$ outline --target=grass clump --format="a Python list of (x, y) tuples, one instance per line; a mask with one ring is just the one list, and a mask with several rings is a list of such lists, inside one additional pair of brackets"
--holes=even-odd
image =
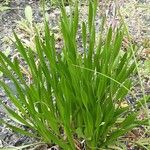
[[(116, 140), (135, 127), (143, 124), (147, 124), (147, 120), (138, 120), (137, 118), (136, 105), (134, 112), (129, 104), (123, 108), (121, 104), (128, 92), (131, 93), (130, 89), (132, 85), (132, 81), (130, 77), (133, 73), (135, 69), (135, 64), (132, 60), (132, 52), (128, 51), (121, 51), (122, 42), (124, 34), (120, 28), (115, 31), (110, 27), (103, 43), (102, 40), (102, 34), (100, 34), (99, 43), (96, 43), (95, 22), (94, 22), (96, 14), (97, 0), (89, 3), (89, 7), (88, 26), (84, 21), (82, 24), (82, 44), (84, 50), (82, 54), (79, 52), (76, 39), (78, 28), (79, 13), (77, 3), (74, 9), (74, 13), (69, 19), (63, 6), (61, 9), (62, 13), (61, 22), (61, 29), (64, 42), (64, 46), (61, 52), (58, 54), (55, 48), (55, 37), (50, 31), (47, 23), (45, 23), (45, 36), (43, 41), (38, 34), (38, 32), (35, 38), (35, 43), (36, 51), (25, 47), (15, 33), (16, 46), (27, 69), (30, 76), (30, 83), (27, 82), (28, 80), (21, 70), (18, 59), (11, 61), (0, 51), (0, 71), (12, 81), (16, 87), (17, 93), (15, 96), (9, 87), (4, 81), (0, 81), (0, 84), (4, 89), (11, 101), (16, 107), (15, 111), (6, 105), (4, 103), (3, 105), (9, 114), (10, 118), (17, 122), (17, 123), (28, 127), (34, 132), (29, 132), (1, 120), (1, 122), (16, 131), (26, 135), (40, 138), (40, 140), (46, 143), (55, 143), (65, 150), (74, 150), (78, 147), (77, 140), (85, 139), (86, 143), (87, 149), (96, 149), (101, 148), (106, 149), (115, 144)], [(137, 109), (139, 109), (141, 105), (137, 104)]]

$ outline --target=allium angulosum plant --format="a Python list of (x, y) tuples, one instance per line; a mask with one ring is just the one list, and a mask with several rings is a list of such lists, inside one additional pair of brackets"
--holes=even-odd
[[(17, 123), (27, 127), (31, 130), (25, 130), (21, 127), (14, 126), (1, 119), (1, 123), (5, 123), (9, 127), (15, 131), (28, 136), (35, 137), (46, 143), (55, 143), (65, 150), (75, 150), (77, 146), (75, 140), (85, 140), (87, 149), (95, 150), (100, 148), (107, 149), (110, 145), (114, 145), (117, 140), (126, 133), (134, 128), (146, 123), (146, 120), (137, 120), (136, 104), (133, 112), (130, 105), (123, 107), (120, 105), (129, 91), (131, 93), (130, 89), (132, 85), (132, 81), (130, 77), (133, 73), (135, 69), (135, 65), (132, 61), (132, 55), (129, 48), (125, 51), (121, 51), (122, 42), (124, 35), (121, 28), (114, 30), (110, 27), (105, 39), (102, 41), (102, 32), (99, 33), (99, 43), (96, 42), (95, 19), (96, 14), (97, 0), (89, 3), (89, 10), (88, 21), (82, 23), (82, 45), (84, 50), (82, 54), (79, 51), (76, 40), (77, 33), (79, 24), (78, 25), (79, 16), (78, 5), (76, 4), (74, 8), (74, 14), (67, 15), (64, 6), (61, 7), (62, 16), (61, 17), (61, 32), (63, 36), (64, 45), (60, 53), (56, 53), (54, 34), (49, 31), (48, 23), (45, 23), (45, 32), (44, 41), (37, 32), (35, 39), (35, 50), (33, 50), (24, 46), (16, 34), (14, 34), (16, 41), (16, 47), (30, 75), (30, 85), (26, 76), (23, 72), (20, 66), (20, 61), (16, 58), (12, 61), (1, 52), (0, 53), (0, 71), (13, 82), (18, 93), (15, 95), (8, 85), (4, 81), (0, 81), (0, 84), (4, 89), (9, 99), (16, 108), (15, 110), (2, 103), (8, 113), (10, 118)], [(139, 110), (140, 105), (137, 105)]]

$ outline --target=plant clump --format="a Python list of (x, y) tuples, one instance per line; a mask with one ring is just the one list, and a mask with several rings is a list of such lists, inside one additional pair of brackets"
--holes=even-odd
[(100, 33), (99, 42), (96, 42), (95, 21), (97, 2), (96, 0), (93, 2), (89, 2), (89, 10), (88, 23), (82, 22), (82, 39), (83, 53), (79, 52), (76, 40), (77, 30), (78, 32), (79, 13), (77, 3), (75, 6), (73, 15), (68, 16), (63, 5), (61, 9), (62, 14), (61, 19), (61, 31), (63, 36), (64, 46), (61, 52), (58, 54), (55, 47), (55, 37), (53, 33), (50, 32), (47, 21), (45, 24), (45, 33), (44, 40), (39, 37), (38, 30), (35, 39), (35, 50), (25, 47), (15, 33), (14, 34), (16, 41), (16, 47), (27, 69), (30, 76), (30, 83), (20, 68), (19, 60), (15, 58), (12, 62), (0, 51), (0, 71), (13, 82), (16, 88), (16, 96), (5, 82), (0, 81), (0, 84), (4, 89), (11, 102), (15, 105), (16, 110), (14, 110), (3, 103), (4, 107), (8, 113), (11, 119), (22, 125), (27, 126), (32, 132), (25, 131), (21, 128), (12, 125), (1, 119), (1, 123), (5, 123), (9, 127), (16, 131), (26, 135), (38, 138), (42, 141), (49, 144), (54, 143), (65, 150), (72, 150), (79, 149), (79, 141), (84, 139), (86, 144), (87, 149), (91, 149), (94, 150), (100, 148), (107, 149), (119, 141), (119, 138), (129, 131), (136, 127), (147, 124), (148, 120), (138, 120), (136, 111), (140, 108), (139, 102), (135, 107), (135, 112), (130, 105), (123, 107), (121, 104), (128, 92), (133, 93), (129, 90), (132, 86), (132, 81), (130, 77), (135, 72), (135, 64), (132, 60), (132, 53), (130, 49), (126, 51), (121, 50), (124, 34), (121, 28), (114, 30), (110, 27), (104, 42), (102, 39), (102, 33)]

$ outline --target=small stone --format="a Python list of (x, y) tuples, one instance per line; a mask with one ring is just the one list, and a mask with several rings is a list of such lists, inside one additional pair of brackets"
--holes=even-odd
[(1, 139), (0, 142), (0, 148), (4, 147), (3, 146)]
[(45, 144), (40, 145), (36, 146), (33, 150), (47, 150), (47, 145)]
[(53, 147), (46, 149), (49, 150), (59, 150), (59, 147), (57, 146), (51, 146)]

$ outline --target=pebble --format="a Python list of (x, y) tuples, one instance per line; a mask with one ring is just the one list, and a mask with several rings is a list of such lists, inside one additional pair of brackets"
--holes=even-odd
[(2, 140), (0, 140), (0, 148), (2, 148), (3, 147)]

